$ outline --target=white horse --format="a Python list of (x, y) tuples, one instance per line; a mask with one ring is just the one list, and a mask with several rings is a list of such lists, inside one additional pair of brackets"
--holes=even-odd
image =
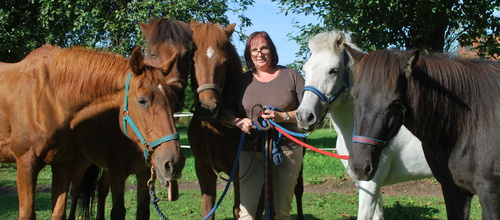
[[(305, 131), (313, 131), (323, 119), (328, 112), (333, 120), (334, 127), (338, 134), (336, 145), (337, 152), (341, 155), (348, 155), (352, 147), (353, 120), (354, 104), (349, 92), (354, 80), (354, 72), (349, 67), (349, 57), (344, 50), (344, 42), (356, 49), (345, 34), (340, 31), (332, 31), (318, 34), (310, 40), (308, 46), (312, 53), (302, 69), (305, 73), (305, 87), (303, 93), (303, 99), (297, 111), (298, 126)], [(372, 181), (358, 181), (349, 169), (347, 160), (341, 160), (344, 166), (359, 188), (359, 198), (358, 219), (383, 219), (383, 210), (380, 189), (383, 186), (411, 180), (416, 180), (432, 176), (423, 153), (420, 141), (403, 126), (382, 153), (378, 170)]]

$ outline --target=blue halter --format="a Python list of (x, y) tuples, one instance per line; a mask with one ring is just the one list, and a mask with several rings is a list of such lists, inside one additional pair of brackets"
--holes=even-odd
[(305, 91), (310, 91), (317, 95), (325, 105), (329, 105), (330, 104), (334, 101), (350, 86), (349, 79), (349, 73), (347, 65), (348, 59), (348, 54), (347, 56), (345, 49), (344, 51), (344, 75), (342, 87), (330, 98), (329, 98), (323, 93), (320, 90), (313, 86), (309, 85), (304, 87), (302, 92), (302, 96), (304, 95)]
[(128, 113), (128, 92), (130, 87), (131, 73), (129, 72), (126, 80), (124, 100), (123, 119), (124, 133), (130, 138), (128, 134), (127, 128), (127, 124), (131, 125), (130, 126), (141, 141), (141, 144), (145, 146), (144, 155), (145, 160), (148, 165), (149, 163), (149, 153), (162, 143), (167, 142), (173, 140), (179, 140), (179, 133), (175, 133), (164, 136), (151, 142), (147, 142), (142, 135), (131, 118)]

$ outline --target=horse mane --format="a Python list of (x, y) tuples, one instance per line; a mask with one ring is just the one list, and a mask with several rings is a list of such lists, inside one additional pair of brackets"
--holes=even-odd
[(109, 89), (95, 89), (98, 88), (110, 88), (117, 87), (116, 83), (117, 79), (123, 79), (123, 84), (125, 81), (125, 75), (130, 68), (129, 64), (129, 60), (121, 56), (106, 52), (101, 52), (80, 47), (73, 47), (61, 50), (54, 53), (50, 67), (49, 81), (55, 94), (63, 94), (68, 97), (79, 97), (79, 99), (90, 99), (106, 95), (103, 91), (112, 91)]
[(172, 45), (182, 44), (183, 45), (191, 45), (192, 39), (192, 35), (193, 31), (192, 31), (187, 23), (177, 20), (169, 20), (162, 18), (159, 18), (150, 20), (150, 26), (152, 27), (151, 31), (152, 35), (151, 34), (152, 39), (149, 39), (150, 42), (155, 44), (157, 43), (168, 42)]
[[(420, 94), (424, 94), (424, 97), (417, 97), (420, 99), (427, 99), (434, 104), (442, 103), (442, 107), (433, 109), (437, 115), (440, 110), (444, 116), (448, 116), (452, 120), (465, 120), (463, 124), (471, 125), (477, 123), (486, 124), (496, 121), (495, 105), (498, 103), (494, 101), (499, 98), (495, 96), (500, 94), (499, 80), (500, 74), (500, 63), (495, 61), (481, 59), (465, 58), (450, 58), (441, 52), (427, 56), (421, 56), (413, 70), (411, 83), (409, 87), (411, 94), (416, 94), (417, 90), (420, 90)], [(417, 102), (418, 109), (415, 111), (420, 111), (430, 107)], [(442, 120), (443, 124), (448, 123)]]
[[(426, 118), (414, 120), (418, 127), (423, 127), (424, 121), (430, 121), (439, 123), (439, 128), (446, 128), (441, 131), (453, 137), (478, 127), (473, 125), (495, 123), (498, 119), (496, 114), (497, 96), (500, 92), (499, 82), (500, 74), (500, 63), (496, 61), (466, 58), (450, 58), (444, 54), (440, 53), (429, 55), (420, 55), (407, 84), (402, 85), (401, 80), (406, 78), (401, 72), (401, 61), (400, 57), (410, 56), (412, 53), (396, 50), (382, 50), (371, 53), (360, 61), (359, 65), (363, 67), (356, 78), (356, 82), (362, 77), (368, 77), (366, 80), (378, 86), (384, 86), (395, 90), (399, 86), (406, 86), (408, 92), (406, 98), (414, 112), (425, 112)], [(437, 128), (428, 128), (430, 133)]]

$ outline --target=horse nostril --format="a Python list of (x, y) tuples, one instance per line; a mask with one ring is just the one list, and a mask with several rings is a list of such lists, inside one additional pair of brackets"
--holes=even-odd
[(167, 161), (164, 165), (164, 167), (167, 172), (168, 173), (172, 173), (174, 169), (173, 164), (171, 161)]
[(367, 162), (364, 169), (364, 174), (369, 175), (370, 175), (373, 170), (373, 167), (371, 163)]
[(316, 118), (314, 114), (312, 113), (310, 113), (307, 118), (308, 125), (309, 124), (314, 124), (316, 120)]

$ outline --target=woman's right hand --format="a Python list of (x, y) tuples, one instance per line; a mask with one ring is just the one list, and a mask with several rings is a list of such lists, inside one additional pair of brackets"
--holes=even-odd
[(236, 118), (235, 122), (234, 120), (236, 126), (241, 129), (244, 133), (249, 134), (251, 133), (251, 130), (253, 125), (252, 121), (248, 118)]

